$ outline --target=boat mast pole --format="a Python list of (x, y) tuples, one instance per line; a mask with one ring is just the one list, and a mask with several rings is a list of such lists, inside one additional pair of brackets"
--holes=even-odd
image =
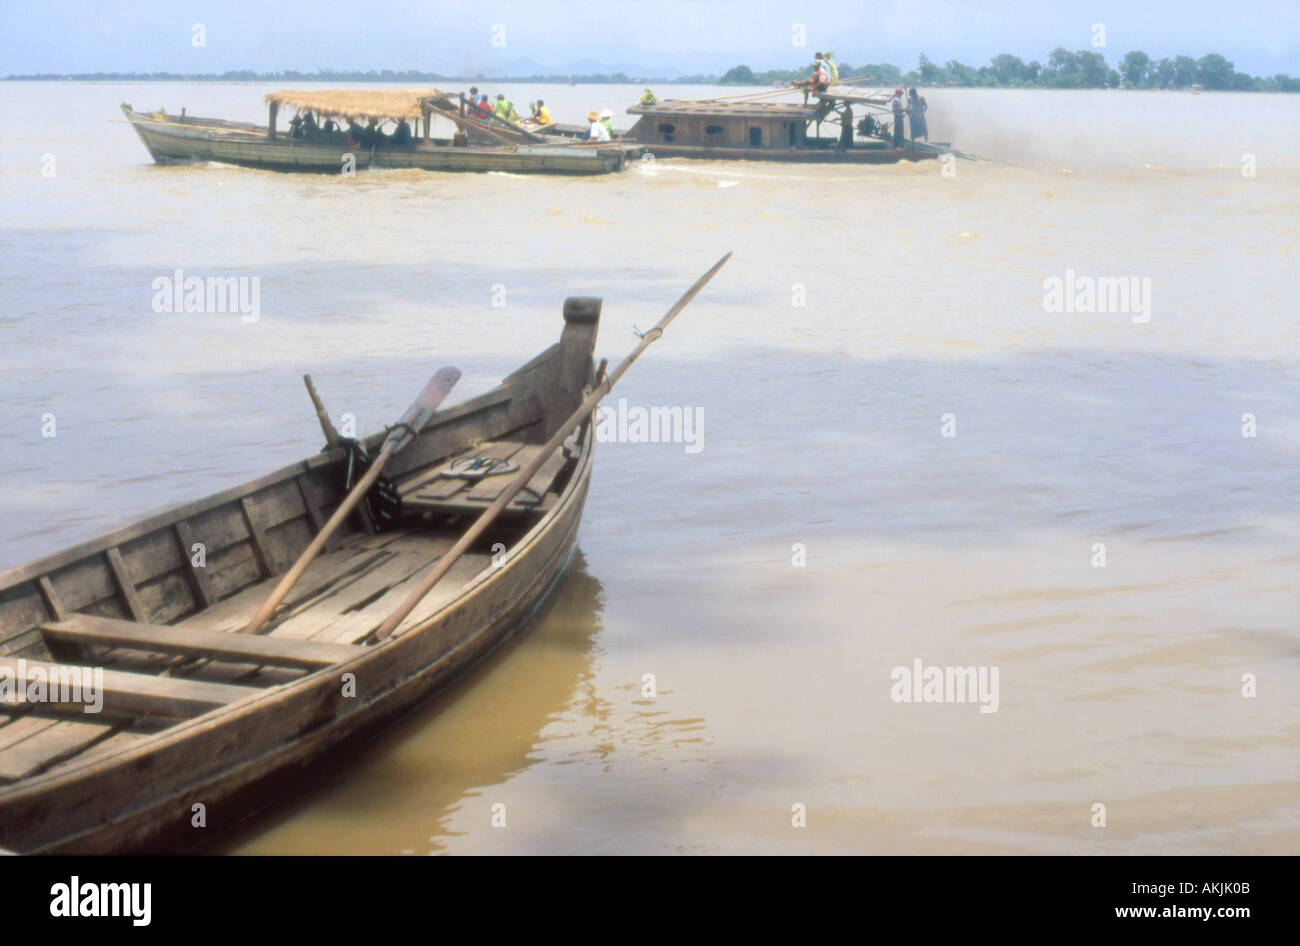
[(661, 336), (664, 329), (705, 286), (733, 255), (729, 252), (719, 260), (686, 291), (653, 328), (641, 335), (639, 344), (610, 374), (600, 381), (583, 402), (562, 424), (529, 463), (522, 467), (493, 503), (482, 512), (479, 517), (450, 550), (446, 552), (399, 606), (374, 632), (375, 641), (386, 640), (400, 624), (473, 544), (571, 434), (590, 414), (644, 350)]

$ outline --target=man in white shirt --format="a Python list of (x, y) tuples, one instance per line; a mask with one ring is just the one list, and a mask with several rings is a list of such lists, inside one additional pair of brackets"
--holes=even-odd
[(608, 130), (601, 122), (597, 111), (592, 110), (586, 115), (590, 125), (584, 140), (599, 141), (607, 142), (612, 140)]

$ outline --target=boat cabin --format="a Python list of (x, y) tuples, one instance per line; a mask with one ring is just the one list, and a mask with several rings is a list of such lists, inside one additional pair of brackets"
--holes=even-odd
[(826, 114), (817, 103), (806, 104), (674, 100), (662, 100), (652, 104), (638, 104), (629, 108), (627, 113), (641, 116), (628, 134), (640, 143), (648, 145), (667, 145), (752, 150), (778, 149), (783, 150), (809, 147), (808, 125)]

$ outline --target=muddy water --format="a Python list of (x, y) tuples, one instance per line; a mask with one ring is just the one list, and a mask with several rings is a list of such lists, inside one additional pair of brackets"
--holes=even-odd
[[(931, 90), (931, 133), (995, 162), (871, 168), (668, 162), (597, 180), (384, 172), (344, 178), (298, 177), (219, 167), (156, 168), (116, 113), (116, 103), (260, 120), (263, 85), (4, 84), (0, 140), (0, 567), (19, 564), (168, 504), (225, 487), (318, 449), (318, 431), (298, 377), (309, 370), (334, 414), (352, 413), (362, 434), (383, 427), (441, 363), (460, 365), (465, 395), (483, 390), (557, 337), (565, 295), (605, 297), (599, 354), (619, 358), (697, 274), (728, 249), (735, 259), (619, 386), (629, 405), (700, 411), (699, 443), (602, 443), (575, 564), (544, 614), (462, 684), (333, 768), (224, 846), (232, 852), (1292, 852), (1300, 850), (1300, 644), (1300, 381), (1296, 294), (1300, 207), (1300, 100), (1286, 96)], [(260, 277), (260, 318), (153, 312), (152, 279), (175, 272)], [(922, 666), (997, 669), (997, 712), (973, 702), (898, 702), (894, 669)], [(1149, 304), (1126, 311), (1044, 311), (1047, 280), (1131, 276)], [(540, 94), (561, 120), (634, 100), (639, 87), (506, 88), (519, 105)], [(57, 437), (41, 437), (44, 414), (55, 414)]]

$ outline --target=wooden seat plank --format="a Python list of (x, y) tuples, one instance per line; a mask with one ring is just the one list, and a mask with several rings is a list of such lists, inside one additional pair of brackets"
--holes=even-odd
[[(411, 479), (409, 489), (399, 482), (398, 489), (404, 501), (413, 500), (421, 502), (446, 500), (477, 484), (475, 480), (457, 476), (443, 476), (450, 471), (452, 463), (462, 459), (464, 455), (447, 459), (433, 471), (418, 474)], [(524, 443), (509, 441), (496, 441), (482, 446), (473, 451), (472, 455), (495, 459), (510, 459), (524, 447)]]
[(59, 642), (124, 647), (154, 653), (168, 653), (241, 663), (262, 664), (313, 670), (339, 663), (356, 655), (355, 648), (344, 646), (239, 634), (189, 627), (184, 630), (83, 614), (75, 614), (62, 621), (44, 623), (40, 627), (47, 637)]
[[(471, 501), (490, 503), (496, 499), (516, 475), (517, 471), (513, 473), (507, 473), (483, 477), (468, 491), (465, 498)], [(542, 449), (541, 445), (528, 444), (524, 446), (510, 458), (515, 461), (522, 467), (533, 461)]]
[[(105, 711), (119, 713), (151, 713), (179, 717), (193, 716), (263, 691), (259, 688), (220, 683), (212, 683), (102, 669), (102, 689)], [(28, 659), (24, 661), (0, 656), (0, 669), (7, 669), (12, 673), (17, 684), (25, 687), (30, 678), (49, 680), (51, 673), (63, 674), (83, 671), (84, 667), (57, 664)]]

